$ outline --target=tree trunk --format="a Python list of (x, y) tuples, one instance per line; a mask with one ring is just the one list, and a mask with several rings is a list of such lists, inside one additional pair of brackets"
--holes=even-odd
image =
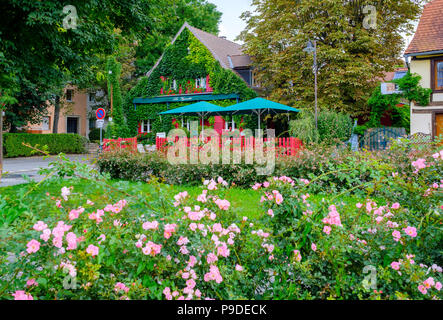
[(55, 98), (54, 113), (53, 130), (52, 130), (54, 134), (58, 133), (58, 126), (60, 111), (60, 97), (58, 94)]

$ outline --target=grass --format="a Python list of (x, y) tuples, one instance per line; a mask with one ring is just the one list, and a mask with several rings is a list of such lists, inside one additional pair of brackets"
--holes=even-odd
[[(231, 204), (232, 208), (235, 208), (238, 215), (250, 218), (256, 218), (264, 213), (260, 205), (260, 201), (261, 193), (250, 189), (231, 188), (226, 191), (225, 197)], [(74, 183), (64, 180), (59, 179), (41, 185), (27, 195), (31, 199), (35, 196), (48, 192), (52, 195), (60, 194), (60, 189), (64, 186), (73, 186), (75, 191), (83, 194), (88, 197), (91, 201), (96, 201), (102, 196), (89, 182), (81, 181)], [(130, 193), (136, 186), (140, 186), (142, 190), (148, 194), (155, 194), (155, 186), (148, 183), (140, 183), (124, 181), (110, 181), (113, 187)], [(187, 191), (191, 197), (196, 198), (202, 191), (201, 187), (181, 185), (180, 186), (163, 184), (159, 187), (172, 196), (171, 198), (179, 192)], [(21, 191), (28, 185), (17, 185), (15, 186), (0, 188), (0, 195), (12, 199), (20, 197)], [(349, 205), (355, 205), (361, 198), (343, 195), (336, 199), (336, 202), (343, 202)], [(335, 195), (327, 194), (311, 195), (311, 200), (318, 203), (325, 199), (331, 198)]]

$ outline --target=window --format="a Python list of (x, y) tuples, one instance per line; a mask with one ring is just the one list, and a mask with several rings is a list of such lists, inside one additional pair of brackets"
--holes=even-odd
[(171, 84), (170, 90), (171, 89), (175, 91), (177, 90), (177, 81), (174, 79)]
[(89, 121), (89, 129), (93, 129), (96, 128), (96, 119), (94, 118), (90, 118)]
[(69, 103), (70, 102), (73, 100), (74, 93), (74, 90), (70, 89), (67, 89), (66, 92), (66, 99)]
[(45, 115), (42, 119), (42, 130), (46, 131), (50, 130), (50, 117), (46, 116)]
[(434, 60), (433, 63), (433, 84), (434, 82), (433, 89), (436, 90), (443, 90), (443, 60)]
[(144, 133), (151, 133), (151, 125), (150, 120), (143, 120), (141, 124), (141, 132)]
[(206, 89), (206, 78), (197, 78), (199, 79), (195, 79), (196, 88), (202, 88)]
[(89, 93), (89, 102), (95, 102), (95, 93)]

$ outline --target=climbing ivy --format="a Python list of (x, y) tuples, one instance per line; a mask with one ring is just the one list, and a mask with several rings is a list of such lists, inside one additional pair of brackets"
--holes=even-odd
[[(139, 121), (150, 119), (152, 130), (156, 132), (166, 132), (172, 128), (172, 120), (174, 116), (161, 116), (157, 114), (168, 109), (167, 103), (138, 105), (136, 111), (132, 102), (134, 98), (139, 97), (147, 98), (166, 94), (171, 95), (198, 92), (194, 82), (198, 78), (208, 78), (208, 84), (214, 94), (230, 94), (235, 93), (239, 95), (241, 101), (248, 100), (257, 96), (256, 92), (249, 88), (243, 80), (231, 70), (224, 69), (208, 50), (189, 30), (185, 29), (171, 46), (166, 48), (161, 61), (149, 76), (141, 78), (135, 87), (126, 95), (124, 105), (128, 126), (131, 133), (136, 134)], [(210, 102), (220, 106), (227, 106), (235, 104), (237, 100), (217, 100)], [(185, 106), (190, 103), (169, 103), (169, 109)], [(172, 80), (176, 80), (176, 90), (171, 89)], [(244, 122), (251, 122), (251, 116), (244, 116)], [(241, 119), (234, 119), (238, 126)]]
[[(108, 86), (109, 100), (112, 93), (113, 103), (112, 117), (113, 121), (109, 124), (106, 133), (106, 137), (109, 138), (126, 137), (129, 135), (129, 131), (126, 122), (125, 116), (123, 111), (121, 90), (119, 81), (121, 72), (121, 64), (117, 62), (114, 57), (110, 57), (107, 62), (108, 78)], [(111, 84), (112, 86), (112, 90), (111, 92)]]
[(356, 128), (355, 132), (362, 135), (366, 129), (381, 127), (381, 118), (385, 112), (390, 112), (393, 123), (392, 127), (404, 127), (408, 132), (410, 125), (410, 111), (408, 106), (398, 107), (396, 106), (403, 100), (407, 100), (409, 103), (413, 101), (419, 105), (426, 106), (430, 103), (430, 97), (432, 90), (421, 87), (419, 84), (421, 76), (408, 72), (403, 78), (392, 81), (397, 84), (399, 89), (403, 93), (399, 94), (382, 95), (381, 90), (381, 85), (375, 88), (368, 102), (368, 106), (371, 108), (371, 112), (369, 121), (363, 125)]

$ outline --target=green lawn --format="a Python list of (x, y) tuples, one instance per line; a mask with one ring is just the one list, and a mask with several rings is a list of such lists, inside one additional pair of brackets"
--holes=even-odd
[[(231, 188), (226, 191), (225, 197), (231, 204), (233, 208), (236, 208), (237, 214), (251, 218), (255, 218), (264, 213), (260, 205), (260, 198), (262, 194), (258, 191), (250, 189)], [(96, 201), (101, 195), (93, 187), (89, 182), (83, 182), (71, 183), (66, 180), (60, 180), (49, 183), (45, 183), (36, 188), (35, 190), (29, 193), (28, 197), (32, 199), (33, 195), (42, 194), (48, 192), (52, 195), (56, 195), (60, 193), (60, 189), (64, 186), (74, 186), (74, 190), (87, 196), (89, 200)], [(147, 183), (138, 183), (122, 181), (112, 181), (111, 185), (116, 188), (123, 190), (128, 193), (133, 192), (132, 188), (138, 185), (141, 186), (141, 189), (148, 194), (155, 194), (155, 186)], [(160, 188), (166, 191), (171, 197), (180, 192), (186, 191), (194, 198), (201, 193), (202, 188), (194, 186), (174, 186), (162, 184)], [(13, 199), (20, 196), (21, 192), (27, 185), (17, 185), (10, 187), (0, 188), (0, 195)], [(360, 199), (356, 197), (348, 196), (342, 196), (336, 199), (336, 203), (343, 202), (349, 205), (355, 205)], [(321, 194), (311, 195), (312, 202), (320, 202), (324, 199), (332, 197), (332, 195)]]

